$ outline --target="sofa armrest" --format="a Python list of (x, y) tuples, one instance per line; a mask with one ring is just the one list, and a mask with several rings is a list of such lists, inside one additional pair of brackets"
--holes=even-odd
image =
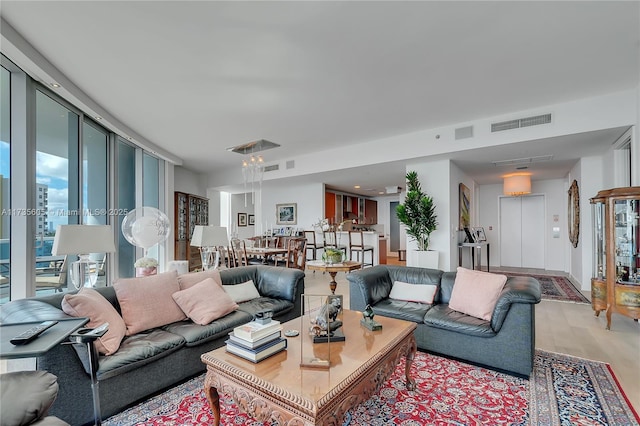
[(539, 283), (535, 278), (524, 276), (509, 277), (495, 306), (491, 321), (491, 326), (495, 332), (499, 331), (510, 308), (512, 303), (535, 304), (540, 303), (541, 297), (541, 288)]
[(392, 283), (388, 270), (386, 266), (378, 265), (373, 267), (349, 273), (345, 276), (349, 282), (350, 290), (350, 309), (353, 310), (363, 311), (367, 305), (372, 305), (388, 297), (391, 291)]

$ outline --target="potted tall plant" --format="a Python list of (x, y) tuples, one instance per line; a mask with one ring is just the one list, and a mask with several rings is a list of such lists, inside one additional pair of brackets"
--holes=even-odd
[(406, 226), (406, 233), (418, 244), (418, 251), (410, 262), (412, 266), (428, 267), (438, 269), (438, 252), (429, 250), (429, 244), (430, 234), (436, 230), (438, 224), (433, 199), (422, 191), (417, 172), (411, 171), (406, 174), (407, 188), (405, 203), (397, 206), (396, 212), (399, 221)]

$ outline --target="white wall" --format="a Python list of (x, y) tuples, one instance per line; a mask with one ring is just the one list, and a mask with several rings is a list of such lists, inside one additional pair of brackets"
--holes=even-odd
[[(231, 237), (235, 231), (237, 233), (237, 238), (244, 239), (257, 235), (256, 226), (248, 226), (248, 215), (255, 215), (255, 207), (252, 203), (252, 198), (250, 192), (246, 197), (247, 202), (245, 206), (245, 194), (232, 194), (230, 198), (230, 206), (231, 210), (229, 218), (231, 222), (228, 230)], [(242, 213), (247, 215), (247, 226), (239, 226), (238, 221), (238, 213)]]
[[(451, 222), (450, 213), (450, 186), (445, 183), (450, 180), (449, 173), (451, 162), (447, 159), (443, 159), (417, 164), (412, 164), (407, 166), (406, 171), (416, 171), (423, 191), (433, 198), (436, 208), (437, 219), (438, 225), (436, 230), (431, 234), (429, 248), (431, 250), (435, 250), (439, 252), (439, 268), (445, 270), (450, 270), (452, 261), (451, 252), (450, 232), (449, 231)], [(410, 266), (410, 260), (409, 251), (417, 249), (417, 244), (412, 239), (408, 238), (407, 243), (407, 265)]]
[[(499, 214), (500, 198), (503, 194), (503, 184), (494, 184), (492, 185), (479, 185), (477, 193), (478, 195), (478, 222), (475, 226), (480, 226), (484, 228), (487, 241), (490, 245), (490, 267), (496, 267), (500, 265), (500, 218)], [(486, 257), (482, 256), (481, 261), (484, 266), (486, 262)]]
[(207, 176), (205, 175), (199, 174), (180, 166), (174, 166), (174, 191), (183, 192), (200, 196), (205, 197), (207, 196)]
[[(324, 216), (324, 183), (299, 184), (294, 181), (284, 184), (277, 182), (264, 182), (262, 192), (262, 207), (259, 214), (261, 223), (267, 223), (271, 226), (277, 226), (276, 209), (277, 204), (297, 203), (297, 224), (291, 226), (304, 230), (313, 230), (312, 225), (319, 222)], [(258, 220), (258, 214), (255, 219)]]

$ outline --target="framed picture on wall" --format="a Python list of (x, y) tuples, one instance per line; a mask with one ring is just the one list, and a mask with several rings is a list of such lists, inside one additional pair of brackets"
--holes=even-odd
[(254, 226), (255, 224), (255, 215), (251, 214), (249, 214), (248, 217), (248, 225), (250, 226)]
[(470, 224), (470, 216), (471, 198), (470, 191), (468, 187), (461, 182), (459, 185), (459, 229), (469, 228)]
[(297, 224), (297, 203), (290, 203), (288, 204), (276, 204), (276, 223), (280, 225), (293, 225)]
[(243, 227), (247, 226), (247, 214), (245, 213), (238, 213), (238, 225), (239, 227)]

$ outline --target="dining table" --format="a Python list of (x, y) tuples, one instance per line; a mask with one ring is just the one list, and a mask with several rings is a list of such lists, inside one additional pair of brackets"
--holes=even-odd
[(245, 252), (247, 256), (253, 256), (262, 257), (263, 261), (263, 264), (267, 264), (269, 258), (275, 256), (280, 255), (287, 254), (288, 250), (287, 248), (277, 247), (246, 247)]

